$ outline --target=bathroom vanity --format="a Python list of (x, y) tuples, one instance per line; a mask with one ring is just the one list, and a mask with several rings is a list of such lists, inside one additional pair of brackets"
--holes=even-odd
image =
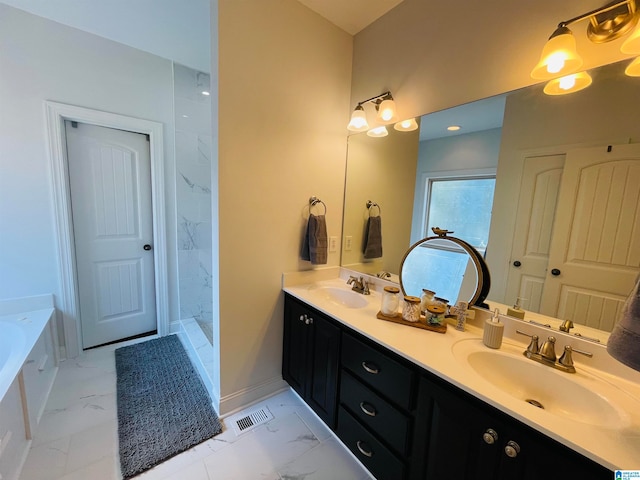
[(17, 480), (31, 443), (32, 435), (36, 428), (43, 412), (58, 369), (58, 360), (56, 346), (53, 301), (34, 297), (34, 310), (26, 311), (19, 307), (14, 309), (20, 301), (13, 305), (0, 305), (0, 339), (2, 363), (0, 367), (0, 480)]
[[(377, 479), (439, 480), (443, 478), (468, 479), (562, 479), (571, 478), (612, 479), (614, 469), (640, 469), (640, 434), (638, 418), (624, 418), (621, 424), (610, 427), (582, 419), (579, 405), (575, 415), (566, 419), (560, 410), (541, 410), (494, 388), (453, 357), (459, 344), (481, 352), (481, 328), (470, 324), (464, 333), (451, 328), (443, 335), (375, 319), (381, 296), (374, 290), (364, 305), (354, 297), (340, 292), (343, 279), (285, 288), (283, 377)], [(507, 339), (507, 347), (521, 354), (524, 347)], [(630, 401), (638, 402), (635, 390)]]

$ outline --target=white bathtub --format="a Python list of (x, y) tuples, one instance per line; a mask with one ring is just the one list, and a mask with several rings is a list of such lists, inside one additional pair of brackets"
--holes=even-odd
[[(57, 371), (58, 364), (53, 300), (51, 295), (4, 301), (0, 301), (0, 480), (17, 480), (31, 443), (32, 435), (38, 425)], [(35, 310), (27, 310), (30, 305)]]
[(7, 390), (15, 378), (21, 367), (24, 360), (21, 356), (25, 346), (25, 336), (23, 331), (18, 325), (4, 321), (0, 321), (0, 400), (3, 398)]

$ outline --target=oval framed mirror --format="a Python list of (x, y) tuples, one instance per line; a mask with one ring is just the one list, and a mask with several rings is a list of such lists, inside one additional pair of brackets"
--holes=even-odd
[(403, 258), (400, 267), (400, 286), (404, 295), (410, 295), (420, 297), (424, 288), (435, 292), (435, 296), (446, 299), (450, 305), (454, 305), (459, 301), (467, 301), (469, 305), (486, 306), (484, 302), (490, 290), (490, 275), (486, 262), (480, 254), (473, 246), (461, 239), (446, 234), (424, 238), (415, 243), (408, 249)]

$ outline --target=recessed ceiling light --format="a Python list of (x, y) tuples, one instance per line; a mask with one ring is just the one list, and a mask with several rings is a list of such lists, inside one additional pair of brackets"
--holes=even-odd
[(448, 126), (447, 129), (449, 131), (457, 131), (461, 129), (462, 128), (458, 125), (450, 125), (452, 126)]

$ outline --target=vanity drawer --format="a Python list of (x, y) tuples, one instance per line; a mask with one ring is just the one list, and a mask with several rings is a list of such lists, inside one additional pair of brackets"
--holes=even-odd
[(343, 370), (342, 374), (340, 394), (340, 401), (350, 412), (355, 417), (365, 426), (399, 453), (406, 456), (409, 452), (410, 421), (408, 417), (361, 383), (346, 371)]
[(344, 335), (342, 353), (342, 365), (351, 371), (354, 375), (403, 408), (410, 409), (414, 382), (414, 372), (408, 368), (384, 353), (356, 339), (350, 335)]
[(337, 434), (342, 441), (371, 473), (378, 480), (400, 480), (405, 478), (405, 468), (404, 463), (389, 450), (361, 425), (341, 406), (339, 409)]

